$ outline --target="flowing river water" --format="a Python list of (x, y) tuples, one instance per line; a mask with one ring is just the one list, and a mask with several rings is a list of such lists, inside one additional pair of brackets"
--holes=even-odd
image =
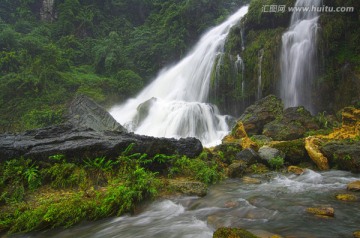
[[(151, 237), (162, 238), (202, 238), (212, 237), (214, 230), (218, 227), (224, 226), (239, 227), (250, 230), (261, 237), (269, 237), (269, 234), (274, 233), (284, 237), (301, 238), (313, 238), (352, 237), (353, 232), (360, 229), (360, 201), (348, 202), (336, 200), (335, 196), (340, 193), (349, 193), (345, 188), (349, 182), (360, 179), (360, 175), (354, 175), (349, 172), (339, 171), (316, 172), (308, 169), (303, 175), (271, 173), (256, 177), (261, 180), (261, 184), (246, 184), (240, 179), (234, 179), (226, 180), (210, 188), (208, 194), (204, 197), (180, 197), (155, 201), (147, 206), (139, 214), (132, 216), (125, 216), (88, 223), (64, 230), (55, 230), (18, 236), (14, 237), (43, 238), (53, 237), (60, 238), (108, 238), (112, 237), (125, 238), (147, 238)], [(329, 206), (335, 208), (335, 218), (320, 218), (306, 212), (306, 207)]]

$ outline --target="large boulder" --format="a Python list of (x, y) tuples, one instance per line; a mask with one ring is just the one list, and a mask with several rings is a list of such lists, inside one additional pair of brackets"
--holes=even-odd
[(267, 146), (263, 146), (258, 150), (259, 155), (263, 161), (261, 162), (268, 164), (271, 159), (278, 157), (285, 158), (285, 154), (281, 151), (275, 148), (274, 148)]
[(326, 143), (320, 147), (321, 152), (325, 155), (329, 161), (331, 167), (336, 167), (340, 169), (348, 170), (354, 172), (360, 172), (360, 142), (340, 141), (333, 141)]
[(190, 157), (194, 157), (200, 154), (203, 148), (201, 143), (198, 139), (192, 138), (179, 139), (157, 138), (130, 133), (116, 132), (103, 132), (95, 131), (89, 128), (79, 128), (75, 127), (71, 124), (62, 124), (56, 126), (39, 129), (17, 134), (4, 134), (0, 135), (0, 156), (1, 160), (6, 160), (23, 156), (33, 158), (39, 160), (45, 160), (50, 156), (58, 154), (63, 154), (69, 159), (74, 160), (78, 160), (85, 157), (93, 158), (99, 156), (116, 157), (131, 144), (135, 144), (132, 151), (134, 153), (146, 153), (150, 156), (161, 154), (171, 155), (176, 153)]
[(298, 139), (304, 137), (305, 133), (311, 130), (317, 130), (320, 128), (315, 119), (311, 116), (310, 112), (305, 109), (303, 106), (297, 107), (287, 108), (284, 112), (282, 116), (264, 126), (263, 134), (274, 139), (279, 141), (286, 140), (293, 140)]
[(245, 109), (244, 113), (240, 116), (239, 120), (243, 123), (245, 129), (248, 135), (262, 134), (263, 129), (266, 124), (274, 120), (282, 114), (283, 110), (283, 105), (280, 99), (273, 95), (268, 96), (258, 101), (254, 104)]
[(237, 153), (235, 159), (238, 161), (242, 161), (246, 163), (249, 166), (253, 164), (259, 163), (263, 162), (260, 156), (257, 152), (250, 148), (248, 148), (241, 151), (242, 152)]
[(194, 157), (200, 154), (203, 148), (201, 143), (198, 139), (192, 138), (179, 139), (157, 138), (129, 133), (106, 112), (106, 110), (85, 96), (77, 96), (71, 104), (68, 115), (69, 119), (66, 123), (45, 128), (37, 129), (17, 134), (4, 134), (0, 135), (0, 159), (2, 161), (23, 156), (40, 160), (46, 160), (50, 156), (58, 154), (64, 154), (68, 160), (80, 160), (87, 157), (92, 158), (100, 156), (115, 157), (127, 148), (130, 144), (134, 144), (132, 153), (145, 153), (151, 156), (158, 154), (164, 154), (169, 155), (176, 154), (185, 155), (189, 157)]
[(291, 164), (298, 164), (303, 162), (307, 162), (311, 161), (307, 152), (305, 148), (305, 140), (303, 139), (296, 139), (298, 140), (284, 141), (278, 141), (270, 143), (270, 146), (279, 150), (285, 153), (285, 160)]
[(77, 95), (70, 105), (68, 115), (68, 123), (72, 124), (74, 127), (81, 128), (90, 128), (95, 131), (107, 131), (126, 132), (126, 129), (119, 124), (106, 110), (91, 99), (84, 95)]

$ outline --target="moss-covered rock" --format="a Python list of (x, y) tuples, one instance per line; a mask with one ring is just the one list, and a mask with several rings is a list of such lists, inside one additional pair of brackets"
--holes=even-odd
[(227, 164), (229, 164), (233, 162), (236, 158), (236, 156), (239, 152), (243, 150), (241, 144), (237, 143), (223, 143), (213, 148), (212, 152), (218, 156), (221, 161)]
[(213, 235), (213, 238), (258, 238), (258, 237), (247, 231), (243, 229), (237, 228), (228, 228), (224, 227), (216, 230)]
[(168, 187), (170, 191), (178, 192), (179, 193), (184, 195), (193, 196), (193, 195), (202, 197), (206, 195), (207, 193), (207, 187), (204, 183), (196, 181), (192, 181), (184, 179), (170, 179), (172, 180), (168, 180)]
[(291, 164), (298, 164), (304, 162), (308, 162), (311, 160), (310, 159), (307, 152), (305, 148), (305, 140), (303, 139), (296, 139), (298, 140), (282, 141), (279, 142), (277, 141), (270, 143), (270, 146), (279, 150), (285, 153), (285, 161), (289, 162)]
[(298, 139), (303, 137), (307, 131), (312, 130), (318, 130), (319, 126), (315, 120), (311, 115), (309, 111), (308, 111), (302, 106), (298, 107), (288, 108), (284, 111), (283, 116), (265, 125), (264, 128), (263, 134), (274, 139), (279, 141), (284, 140), (293, 140)]
[(311, 207), (306, 209), (307, 212), (315, 215), (319, 217), (325, 217), (323, 218), (330, 217), (334, 217), (335, 213), (335, 212), (334, 208), (330, 207)]
[(360, 141), (355, 142), (346, 140), (341, 141), (331, 141), (325, 144), (320, 147), (321, 152), (326, 156), (329, 161), (331, 167), (333, 167), (354, 172), (360, 172)]
[(240, 117), (239, 120), (243, 123), (245, 131), (250, 135), (261, 134), (265, 125), (270, 122), (281, 116), (283, 109), (283, 105), (280, 99), (273, 95), (270, 95), (258, 101), (253, 105), (249, 106)]
[(358, 197), (352, 194), (337, 194), (336, 197), (337, 200), (344, 201), (357, 201), (358, 199)]

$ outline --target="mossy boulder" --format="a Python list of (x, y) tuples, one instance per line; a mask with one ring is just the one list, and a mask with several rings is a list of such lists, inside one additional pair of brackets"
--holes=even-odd
[(251, 233), (243, 229), (237, 228), (231, 228), (223, 227), (216, 230), (213, 235), (213, 238), (258, 238), (258, 237)]
[(285, 161), (289, 162), (291, 164), (298, 164), (303, 162), (307, 162), (311, 161), (305, 148), (305, 143), (304, 139), (296, 139), (298, 140), (282, 141), (278, 142), (278, 141), (270, 143), (270, 146), (279, 150), (285, 153)]
[(360, 170), (360, 141), (355, 142), (347, 140), (341, 141), (331, 141), (325, 144), (320, 147), (321, 152), (324, 154), (329, 161), (330, 166), (333, 167), (358, 173)]
[(212, 153), (217, 154), (220, 159), (225, 163), (230, 164), (236, 159), (236, 155), (241, 151), (243, 150), (241, 144), (237, 143), (223, 143), (213, 148), (215, 149), (213, 149)]
[(227, 169), (227, 173), (228, 177), (233, 178), (238, 178), (243, 176), (246, 171), (246, 170), (248, 167), (248, 166), (245, 162), (239, 161), (240, 162), (235, 162), (230, 165), (229, 166)]
[(198, 196), (202, 197), (206, 195), (208, 187), (204, 183), (196, 181), (192, 181), (184, 179), (172, 179), (168, 180), (168, 187), (170, 191), (178, 192), (179, 193), (183, 195), (194, 196)]
[(315, 120), (311, 115), (310, 112), (306, 110), (303, 106), (299, 107), (293, 107), (285, 109), (285, 110), (282, 116), (264, 126), (263, 134), (274, 139), (279, 141), (286, 140), (293, 140), (298, 139), (304, 137), (305, 133), (311, 130), (316, 130), (321, 129)]
[(274, 120), (282, 114), (283, 109), (283, 105), (280, 99), (273, 95), (270, 95), (258, 101), (253, 105), (247, 108), (246, 109), (239, 119), (243, 124), (244, 128), (248, 135), (262, 134), (263, 129), (266, 124)]

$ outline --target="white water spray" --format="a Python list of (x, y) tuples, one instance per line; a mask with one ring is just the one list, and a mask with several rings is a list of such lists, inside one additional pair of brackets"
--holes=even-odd
[[(316, 48), (316, 38), (318, 17), (318, 13), (315, 11), (299, 11), (292, 14), (290, 29), (282, 35), (281, 66), (281, 74), (282, 78), (281, 83), (281, 97), (284, 101), (285, 107), (290, 107), (302, 105), (310, 111), (314, 113), (314, 109), (312, 105), (311, 95), (312, 83), (314, 76)], [(316, 7), (320, 5), (321, 0), (297, 0), (294, 7), (299, 7), (314, 6)]]
[(111, 115), (120, 123), (135, 133), (159, 137), (172, 137), (176, 138), (185, 137), (195, 137), (201, 140), (204, 145), (209, 146), (219, 143), (223, 136), (227, 134), (229, 130), (226, 120), (226, 116), (220, 115), (216, 106), (206, 103), (208, 98), (211, 72), (218, 53), (222, 53), (227, 36), (231, 27), (237, 23), (248, 12), (248, 7), (244, 6), (224, 22), (218, 26), (213, 28), (203, 36), (190, 53), (182, 60), (177, 64), (160, 72), (159, 76), (135, 98), (128, 100), (125, 104), (113, 107), (110, 111)]

